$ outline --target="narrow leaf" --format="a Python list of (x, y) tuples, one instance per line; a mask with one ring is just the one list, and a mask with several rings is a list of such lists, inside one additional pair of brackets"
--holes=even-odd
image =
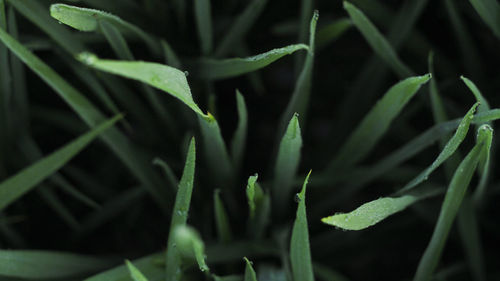
[(193, 186), (195, 170), (196, 153), (195, 148), (195, 139), (192, 138), (189, 146), (184, 169), (179, 185), (173, 210), (170, 228), (170, 232), (168, 237), (166, 259), (166, 280), (169, 281), (180, 280), (181, 274), (181, 258), (178, 251), (178, 247), (176, 247), (176, 240), (174, 236), (174, 230), (179, 226), (185, 226), (187, 219), (190, 205)]
[(460, 164), (455, 172), (447, 190), (435, 228), (430, 241), (419, 263), (414, 279), (416, 281), (424, 281), (431, 280), (432, 275), (439, 261), (450, 230), (461, 204), (470, 182), (478, 164), (480, 153), (486, 140), (492, 138), (492, 129), (487, 125), (482, 125), (478, 130), (477, 143)]
[[(142, 272), (149, 281), (165, 281), (165, 268), (158, 265), (155, 261), (162, 257), (163, 254), (159, 254), (157, 253), (132, 261), (135, 267)], [(126, 265), (124, 264), (113, 268), (83, 280), (86, 281), (130, 281), (130, 272)]]
[(483, 20), (492, 30), (495, 35), (500, 39), (500, 6), (496, 0), (469, 0), (469, 1), (479, 15)]
[(232, 139), (231, 146), (231, 154), (233, 162), (237, 168), (238, 171), (243, 159), (243, 154), (245, 149), (247, 136), (248, 116), (247, 110), (244, 98), (240, 91), (236, 89), (236, 100), (238, 115), (238, 124), (235, 132)]
[(214, 200), (215, 220), (217, 232), (220, 242), (229, 242), (232, 238), (231, 230), (227, 211), (226, 210), (220, 197), (220, 191), (218, 188), (214, 193)]
[(211, 52), (213, 45), (212, 23), (211, 10), (211, 5), (210, 0), (194, 0), (194, 9), (196, 24), (197, 24), (198, 36), (201, 44), (202, 54), (207, 55)]
[(321, 50), (327, 46), (332, 42), (336, 40), (349, 29), (352, 25), (352, 21), (347, 18), (341, 18), (330, 23), (320, 28), (317, 33), (315, 45), (317, 50)]
[(276, 49), (254, 56), (246, 58), (235, 58), (218, 60), (214, 59), (205, 58), (193, 63), (189, 71), (203, 79), (212, 80), (224, 79), (237, 76), (260, 69), (283, 57), (283, 56), (291, 54), (299, 50), (308, 50), (307, 46), (303, 44), (297, 44), (295, 45), (290, 45), (286, 47)]
[(0, 183), (0, 211), (36, 186), (45, 179), (63, 166), (90, 143), (94, 139), (105, 130), (109, 128), (117, 122), (123, 116), (116, 116), (93, 129), (89, 132), (81, 136), (75, 140), (35, 163), (29, 167), (19, 172), (13, 176)]
[(384, 60), (393, 70), (396, 73), (402, 78), (404, 78), (412, 75), (412, 71), (402, 62), (393, 48), (380, 32), (364, 14), (364, 13), (353, 5), (346, 1), (344, 1), (344, 9), (346, 9), (354, 24), (360, 31), (376, 54)]
[(257, 279), (256, 274), (254, 270), (251, 262), (245, 257), (244, 258), (246, 265), (245, 270), (244, 281), (257, 281)]
[(291, 266), (293, 274), (293, 279), (296, 281), (314, 281), (312, 262), (309, 241), (308, 226), (305, 203), (306, 197), (306, 187), (311, 173), (310, 171), (304, 182), (301, 193), (297, 194), (297, 199), (299, 200), (298, 207), (292, 233), (290, 247), (290, 254)]
[(148, 281), (148, 279), (141, 273), (139, 269), (138, 269), (128, 260), (126, 260), (125, 263), (130, 273), (130, 275), (134, 281)]

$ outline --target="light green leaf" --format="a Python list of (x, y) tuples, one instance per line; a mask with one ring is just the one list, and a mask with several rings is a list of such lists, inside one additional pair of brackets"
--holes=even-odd
[[(165, 255), (157, 253), (155, 254), (149, 255), (133, 261), (134, 265), (146, 276), (148, 281), (165, 281), (165, 268), (154, 262)], [(85, 279), (83, 281), (131, 281), (130, 273), (126, 265), (124, 264), (121, 265)]]
[(480, 91), (477, 87), (472, 81), (467, 78), (463, 76), (460, 76), (461, 79), (471, 91), (475, 97), (476, 99), (480, 104), (478, 107), (478, 113), (489, 111), (490, 109), (489, 103), (487, 101), (483, 96)]
[(310, 248), (305, 200), (306, 200), (306, 187), (311, 173), (310, 171), (304, 182), (301, 192), (297, 194), (297, 198), (299, 201), (295, 221), (293, 227), (290, 245), (290, 254), (291, 266), (293, 274), (293, 280), (299, 281), (314, 281), (312, 262)]
[[(206, 263), (205, 247), (203, 242), (198, 232), (193, 228), (186, 225), (179, 225), (175, 227), (174, 232), (173, 233), (177, 251), (184, 258), (194, 258), (198, 264), (199, 267), (202, 272), (209, 272), (209, 268)], [(169, 265), (167, 261), (167, 269)]]
[(347, 230), (361, 230), (367, 228), (376, 224), (388, 217), (394, 214), (402, 211), (411, 205), (418, 201), (431, 196), (439, 194), (440, 190), (432, 186), (432, 189), (427, 189), (415, 194), (410, 194), (399, 197), (383, 197), (366, 203), (348, 213), (340, 213), (327, 217), (321, 219), (323, 223), (327, 224)]
[(401, 194), (406, 192), (427, 179), (430, 174), (436, 169), (454, 153), (465, 138), (468, 132), (475, 111), (479, 103), (475, 103), (471, 108), (466, 114), (460, 123), (457, 130), (451, 139), (447, 143), (433, 163), (413, 179), (397, 192), (397, 194)]
[(259, 201), (263, 195), (263, 191), (261, 189), (257, 184), (256, 186), (256, 182), (258, 178), (258, 174), (254, 174), (256, 175), (248, 177), (248, 182), (246, 188), (246, 194), (249, 207), (249, 210), (250, 218), (254, 218), (256, 209), (257, 201)]
[(109, 265), (109, 262), (92, 257), (60, 252), (25, 250), (0, 250), (0, 276), (37, 280), (52, 278), (64, 278), (77, 277), (94, 271), (101, 270)]
[(246, 265), (245, 270), (244, 281), (257, 281), (257, 279), (256, 274), (254, 270), (251, 262), (245, 257), (244, 258)]
[(413, 96), (417, 93), (421, 86), (427, 82), (431, 77), (430, 73), (422, 76), (410, 77), (398, 83), (389, 89), (384, 95), (366, 115), (361, 122), (351, 134), (343, 146), (339, 150), (338, 154), (329, 165), (327, 169), (330, 172), (340, 170), (344, 170), (364, 159), (375, 146), (388, 129), (391, 123)]
[(283, 56), (291, 54), (299, 50), (308, 50), (307, 46), (303, 44), (296, 44), (276, 49), (254, 56), (246, 58), (236, 58), (217, 60), (215, 59), (205, 58), (193, 63), (190, 69), (190, 72), (204, 79), (213, 80), (223, 79), (237, 76), (257, 70), (262, 68), (283, 57)]
[(402, 62), (390, 44), (373, 24), (364, 14), (364, 13), (353, 5), (346, 1), (344, 1), (344, 8), (348, 13), (352, 20), (354, 25), (358, 28), (376, 54), (384, 60), (393, 70), (396, 73), (402, 78), (404, 78), (412, 75), (412, 71)]
[(422, 257), (418, 266), (414, 279), (416, 281), (426, 281), (431, 280), (432, 275), (439, 261), (450, 230), (471, 180), (479, 161), (481, 151), (486, 141), (491, 138), (493, 130), (487, 125), (482, 125), (478, 130), (478, 135), (476, 144), (473, 148), (460, 164), (455, 173), (450, 183), (442, 205), (441, 209), (431, 240)]
[(230, 29), (224, 36), (222, 40), (215, 50), (215, 57), (222, 57), (232, 50), (232, 48), (240, 43), (261, 13), (266, 4), (267, 4), (268, 0), (255, 0), (250, 2), (243, 12), (239, 15), (237, 17), (234, 23), (232, 23)]
[(216, 189), (214, 193), (214, 200), (215, 220), (217, 232), (220, 242), (229, 242), (232, 238), (231, 230), (228, 215), (226, 210), (220, 197), (220, 190)]
[(293, 185), (293, 181), (299, 165), (302, 142), (301, 131), (298, 118), (298, 114), (295, 114), (291, 119), (280, 143), (278, 154), (274, 169), (273, 195), (274, 203), (277, 206), (276, 211), (281, 213), (281, 216), (287, 208), (289, 200), (287, 200), (292, 192)]
[(130, 275), (134, 281), (148, 281), (148, 279), (141, 273), (139, 269), (138, 269), (128, 260), (126, 260), (125, 263), (130, 273)]
[(211, 5), (210, 0), (194, 0), (194, 10), (195, 18), (197, 26), (199, 41), (200, 39), (202, 54), (207, 55), (211, 52), (213, 45), (212, 23), (211, 10)]
[(179, 281), (182, 274), (180, 266), (181, 266), (181, 258), (179, 254), (179, 249), (176, 245), (176, 239), (174, 233), (175, 229), (180, 226), (184, 226), (186, 224), (190, 205), (194, 179), (195, 171), (196, 152), (195, 147), (195, 139), (192, 138), (189, 146), (184, 169), (179, 185), (173, 210), (167, 245), (166, 264), (166, 281)]
[(246, 106), (244, 98), (240, 91), (236, 89), (236, 100), (238, 115), (238, 124), (235, 132), (232, 139), (231, 146), (231, 154), (233, 162), (237, 168), (238, 171), (243, 159), (243, 154), (245, 149), (247, 136), (248, 119), (248, 115)]
[(82, 62), (93, 68), (103, 71), (122, 76), (126, 78), (137, 80), (166, 92), (182, 101), (195, 112), (204, 118), (208, 118), (193, 100), (189, 86), (186, 77), (185, 73), (175, 68), (169, 66), (151, 62), (137, 61), (124, 61), (100, 59), (96, 55), (89, 53), (81, 53), (78, 57)]
[(0, 211), (36, 186), (45, 179), (63, 166), (77, 154), (87, 146), (87, 145), (104, 131), (116, 123), (116, 121), (122, 118), (122, 116), (117, 116), (94, 128), (94, 129), (61, 148), (11, 177), (0, 183)]

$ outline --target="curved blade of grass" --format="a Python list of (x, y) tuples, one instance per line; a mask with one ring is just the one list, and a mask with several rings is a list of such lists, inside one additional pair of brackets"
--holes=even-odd
[(136, 26), (125, 21), (114, 15), (99, 10), (84, 8), (63, 4), (53, 4), (50, 8), (50, 16), (59, 21), (80, 31), (90, 32), (99, 30), (99, 21), (106, 21), (112, 24), (121, 30), (121, 31), (133, 33), (142, 39), (154, 53), (159, 54), (160, 53), (160, 47), (156, 39)]
[(321, 219), (322, 222), (345, 230), (361, 230), (374, 225), (394, 214), (402, 211), (418, 201), (441, 193), (441, 190), (433, 188), (422, 190), (413, 194), (404, 195), (400, 197), (383, 197), (363, 204), (354, 210), (348, 213), (340, 213), (327, 217)]
[[(297, 29), (298, 29), (298, 43), (306, 43), (310, 26), (310, 17), (313, 12), (314, 0), (301, 0), (300, 3), (300, 11), (299, 9), (300, 16)], [(297, 77), (301, 68), (303, 65), (305, 56), (299, 53), (295, 58), (295, 73), (294, 77)]]
[(320, 50), (324, 48), (332, 42), (336, 40), (349, 29), (352, 25), (352, 21), (348, 18), (340, 18), (320, 28), (317, 33), (316, 40), (315, 45), (316, 43), (316, 50)]
[(52, 278), (67, 278), (81, 276), (84, 274), (105, 268), (109, 263), (96, 258), (74, 254), (48, 251), (22, 250), (0, 250), (0, 276), (13, 277), (36, 280)]
[(212, 23), (211, 10), (211, 5), (210, 0), (194, 0), (194, 11), (197, 28), (199, 38), (201, 45), (202, 54), (207, 55), (212, 51), (213, 45)]
[(392, 86), (365, 116), (361, 122), (351, 134), (345, 143), (340, 149), (338, 154), (327, 167), (327, 171), (334, 171), (340, 169), (344, 169), (353, 165), (364, 159), (373, 148), (388, 129), (394, 118), (400, 113), (403, 108), (418, 91), (422, 85), (426, 83), (431, 77), (430, 73), (422, 76), (410, 77)]
[(237, 76), (260, 69), (283, 57), (283, 56), (291, 54), (299, 50), (308, 50), (307, 46), (303, 44), (295, 44), (269, 51), (255, 56), (244, 58), (235, 58), (218, 60), (214, 59), (206, 58), (201, 59), (195, 62), (191, 65), (190, 72), (203, 79), (212, 80), (224, 79)]
[(267, 4), (268, 0), (255, 0), (250, 2), (243, 12), (239, 15), (237, 17), (234, 23), (232, 23), (230, 28), (228, 32), (224, 35), (223, 39), (217, 47), (214, 53), (216, 57), (222, 57), (229, 53), (232, 49), (236, 45), (241, 42), (252, 26), (261, 13), (266, 4)]
[(231, 146), (231, 154), (234, 165), (235, 163), (236, 169), (234, 170), (238, 171), (241, 166), (246, 143), (247, 136), (248, 116), (246, 104), (243, 96), (238, 89), (236, 91), (236, 100), (238, 115), (238, 124), (235, 132), (232, 139)]
[(257, 202), (261, 200), (263, 195), (263, 192), (261, 188), (257, 185), (256, 186), (256, 182), (258, 178), (258, 174), (253, 175), (255, 176), (250, 176), (248, 179), (246, 188), (246, 192), (247, 200), (249, 207), (249, 216), (252, 220), (255, 217)]
[(106, 38), (106, 39), (119, 59), (124, 60), (133, 60), (133, 55), (124, 38), (120, 32), (118, 28), (117, 28), (111, 23), (105, 20), (97, 21), (100, 29)]
[(290, 120), (286, 131), (281, 140), (277, 157), (274, 169), (273, 196), (274, 202), (273, 202), (277, 207), (276, 211), (281, 215), (285, 212), (289, 197), (292, 192), (293, 185), (293, 178), (294, 178), (298, 168), (300, 159), (300, 153), (302, 145), (302, 140), (301, 131), (297, 113)]
[(77, 39), (71, 32), (60, 25), (50, 17), (46, 11), (47, 10), (39, 1), (33, 0), (26, 0), (22, 1), (14, 0), (7, 0), (7, 2), (46, 33), (60, 46), (69, 53), (75, 55), (85, 50), (85, 48), (80, 40)]
[(377, 55), (383, 59), (393, 70), (396, 73), (402, 78), (412, 76), (412, 72), (400, 59), (390, 44), (368, 18), (358, 8), (346, 1), (344, 1), (344, 8), (348, 13), (354, 24), (359, 30)]
[(418, 266), (414, 279), (416, 281), (424, 281), (431, 280), (432, 275), (438, 263), (452, 225), (457, 214), (469, 184), (476, 169), (480, 157), (480, 153), (486, 140), (492, 138), (493, 130), (487, 125), (482, 125), (478, 130), (478, 134), (477, 143), (461, 163), (457, 169), (450, 183), (442, 205), (441, 210), (431, 240), (422, 257)]
[[(203, 272), (209, 273), (209, 268), (206, 263), (205, 247), (203, 242), (198, 232), (193, 228), (184, 224), (176, 226), (173, 232), (175, 242), (178, 253), (184, 258), (194, 258), (198, 264), (200, 270)], [(167, 269), (169, 265), (167, 262)]]
[(487, 101), (483, 96), (477, 87), (472, 81), (467, 78), (463, 76), (460, 76), (461, 79), (471, 91), (475, 97), (476, 99), (480, 104), (478, 107), (478, 113), (489, 111), (490, 109), (489, 103)]
[(209, 118), (208, 115), (205, 115), (192, 98), (191, 91), (188, 84), (185, 73), (172, 67), (156, 63), (139, 61), (124, 61), (100, 59), (96, 55), (89, 53), (81, 53), (78, 57), (82, 62), (93, 68), (103, 71), (122, 76), (126, 78), (137, 80), (156, 88), (166, 92), (180, 100), (188, 106), (195, 112), (204, 118)]
[(245, 256), (244, 259), (246, 264), (245, 268), (244, 281), (257, 281), (256, 273), (255, 272), (252, 265), (252, 261), (251, 263)]
[(486, 24), (490, 27), (494, 34), (500, 39), (500, 6), (496, 0), (469, 0), (469, 1), (473, 7)]
[(125, 263), (130, 273), (130, 275), (134, 281), (148, 281), (148, 279), (142, 274), (140, 270), (135, 267), (129, 260), (125, 260)]
[(209, 113), (207, 119), (198, 118), (202, 136), (203, 136), (203, 142), (204, 152), (206, 156), (207, 165), (212, 173), (213, 180), (216, 185), (224, 187), (229, 186), (233, 178), (232, 172), (233, 168), (228, 154), (227, 149), (220, 130), (217, 120)]
[(230, 226), (228, 214), (220, 197), (220, 190), (216, 189), (214, 193), (214, 204), (215, 218), (216, 228), (219, 239), (219, 241), (224, 243), (232, 240), (232, 234)]
[(298, 113), (301, 117), (303, 124), (305, 124), (307, 111), (309, 100), (311, 94), (313, 65), (314, 63), (314, 48), (316, 27), (319, 16), (317, 9), (310, 20), (309, 32), (310, 30), (309, 47), (305, 62), (295, 85), (294, 91), (290, 100), (281, 118), (280, 128), (277, 135), (281, 136), (294, 112)]
[[(132, 261), (135, 266), (139, 270), (145, 275), (149, 281), (156, 281), (165, 280), (165, 268), (154, 262), (164, 255), (163, 253), (158, 253), (150, 255)], [(124, 264), (90, 277), (83, 281), (131, 281), (130, 273), (126, 265)]]
[(179, 281), (182, 274), (181, 267), (181, 258), (179, 254), (174, 235), (174, 230), (179, 226), (183, 226), (186, 224), (190, 205), (194, 179), (195, 171), (196, 152), (195, 147), (195, 139), (192, 138), (189, 146), (184, 169), (179, 185), (173, 210), (170, 227), (170, 232), (168, 237), (166, 259), (166, 281)]
[(258, 176), (256, 173), (254, 176), (250, 176), (247, 183), (246, 190), (246, 194), (249, 207), (249, 217), (248, 230), (249, 234), (260, 239), (270, 219), (270, 206), (271, 202), (269, 194), (264, 192), (260, 185), (257, 182)]
[(80, 223), (79, 223), (75, 217), (71, 212), (63, 203), (58, 197), (54, 191), (48, 186), (40, 183), (40, 188), (37, 190), (39, 195), (45, 202), (61, 219), (63, 221), (74, 231), (78, 231), (81, 227)]
[(159, 158), (155, 158), (154, 160), (153, 158), (153, 164), (158, 166), (162, 168), (166, 177), (167, 181), (168, 184), (173, 191), (177, 192), (178, 182), (178, 180), (170, 167), (166, 162)]
[[(90, 127), (94, 127), (99, 123), (105, 120), (104, 116), (88, 99), (69, 84), (51, 68), (23, 46), (16, 40), (0, 29), (0, 40), (20, 59), (32, 70), (46, 82), (49, 86), (53, 88), (56, 92)], [(157, 176), (149, 170), (144, 162), (144, 156), (137, 152), (121, 132), (116, 129), (112, 128), (102, 135), (103, 139), (131, 171), (144, 185), (149, 191), (164, 211), (168, 205), (167, 197), (162, 195), (162, 191), (155, 186), (155, 182), (157, 182)]]
[(100, 125), (68, 144), (30, 166), (19, 172), (15, 175), (0, 183), (0, 210), (5, 208), (27, 192), (36, 186), (46, 178), (59, 169), (76, 155), (105, 130), (109, 128), (117, 122), (123, 116), (117, 116)]
[(307, 218), (305, 202), (306, 198), (306, 187), (311, 173), (310, 171), (304, 182), (301, 192), (297, 195), (298, 201), (299, 199), (298, 207), (292, 233), (290, 245), (290, 255), (291, 267), (293, 274), (293, 280), (308, 281), (314, 281), (312, 262), (310, 249)]
[(426, 180), (431, 173), (436, 169), (454, 153), (458, 148), (465, 138), (468, 132), (474, 113), (476, 109), (480, 104), (476, 102), (466, 114), (460, 123), (457, 130), (453, 136), (448, 142), (438, 156), (430, 166), (423, 171), (396, 193), (401, 194), (411, 189), (422, 182)]

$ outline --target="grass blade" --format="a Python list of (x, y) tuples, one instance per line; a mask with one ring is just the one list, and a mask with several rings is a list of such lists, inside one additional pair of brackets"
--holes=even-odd
[(246, 104), (243, 96), (238, 89), (236, 92), (236, 100), (238, 115), (238, 124), (235, 132), (232, 139), (231, 146), (231, 152), (232, 160), (236, 167), (237, 172), (241, 166), (243, 160), (244, 152), (246, 144), (248, 125), (248, 116)]
[(300, 159), (300, 153), (302, 145), (302, 140), (301, 131), (297, 113), (291, 118), (286, 131), (281, 140), (274, 170), (273, 195), (274, 203), (277, 207), (276, 209), (280, 217), (286, 211), (293, 186), (293, 178), (294, 178), (298, 168)]
[(195, 171), (196, 152), (195, 147), (195, 139), (192, 138), (189, 146), (184, 169), (183, 174), (180, 181), (172, 214), (170, 232), (168, 237), (166, 259), (166, 280), (169, 281), (179, 280), (182, 274), (181, 267), (181, 260), (175, 238), (174, 231), (177, 227), (186, 225), (190, 205), (193, 186)]
[(0, 250), (0, 275), (3, 276), (37, 280), (52, 278), (65, 278), (81, 276), (87, 273), (105, 268), (110, 263), (91, 257), (59, 252), (39, 251), (17, 250)]
[(232, 236), (231, 231), (228, 214), (220, 197), (220, 190), (216, 189), (214, 193), (214, 200), (215, 220), (217, 232), (219, 239), (219, 241), (224, 243), (228, 242), (232, 240)]
[[(69, 84), (51, 68), (42, 61), (12, 37), (0, 29), (0, 40), (28, 66), (32, 70), (39, 76), (63, 98), (69, 105), (90, 127), (94, 127), (99, 123), (105, 120), (104, 116), (88, 99)], [(165, 196), (162, 195), (162, 191), (155, 186), (157, 176), (143, 165), (144, 161), (143, 156), (137, 152), (121, 132), (116, 129), (112, 128), (107, 132), (102, 135), (103, 139), (131, 171), (144, 185), (149, 191), (162, 209), (165, 210), (168, 203)]]
[(199, 268), (203, 272), (209, 273), (209, 268), (205, 261), (206, 257), (205, 252), (205, 247), (203, 242), (198, 232), (193, 228), (186, 225), (179, 225), (175, 227), (173, 235), (174, 235), (174, 240), (176, 244), (176, 248), (181, 257), (186, 258), (194, 258), (198, 264)]
[(249, 207), (249, 216), (252, 220), (255, 216), (257, 203), (262, 199), (263, 193), (262, 189), (257, 185), (256, 184), (258, 178), (257, 174), (253, 176), (249, 176), (246, 188), (246, 192), (247, 200)]
[(341, 18), (330, 23), (320, 28), (317, 33), (316, 40), (315, 45), (316, 43), (316, 50), (320, 50), (326, 47), (332, 42), (336, 40), (349, 29), (352, 25), (352, 21), (347, 18)]
[(500, 6), (496, 0), (469, 0), (469, 1), (473, 7), (486, 24), (490, 27), (495, 35), (500, 39), (500, 17), (498, 16), (500, 13)]
[(155, 158), (153, 161), (153, 164), (158, 166), (161, 167), (164, 172), (168, 184), (172, 191), (177, 192), (178, 182), (178, 180), (170, 167), (166, 162), (159, 158)]
[(348, 13), (352, 20), (354, 25), (358, 28), (376, 54), (384, 60), (393, 70), (396, 73), (402, 78), (412, 76), (412, 72), (400, 59), (390, 44), (368, 18), (364, 15), (365, 14), (353, 5), (346, 1), (344, 1), (344, 8)]
[(245, 256), (244, 259), (246, 264), (244, 277), (244, 281), (257, 281), (256, 273), (255, 272), (252, 265), (252, 261), (251, 263)]
[(467, 134), (475, 111), (479, 104), (480, 103), (475, 103), (471, 108), (466, 114), (460, 123), (457, 130), (451, 139), (450, 139), (441, 152), (431, 165), (423, 171), (401, 189), (396, 194), (401, 194), (411, 189), (420, 183), (428, 178), (428, 176), (453, 154), (458, 148), (465, 138)]
[(309, 30), (310, 34), (309, 43), (309, 47), (303, 67), (298, 78), (290, 101), (281, 118), (280, 130), (278, 130), (279, 137), (281, 136), (294, 112), (296, 112), (301, 116), (304, 125), (306, 121), (306, 116), (309, 100), (311, 94), (313, 65), (314, 61), (314, 48), (316, 27), (319, 16), (318, 11), (315, 11), (310, 21)]
[(209, 118), (207, 114), (206, 116), (194, 101), (184, 72), (169, 66), (156, 63), (139, 61), (124, 61), (100, 59), (96, 55), (89, 53), (81, 53), (78, 58), (84, 63), (93, 68), (142, 82), (168, 93), (180, 100), (202, 117)]
[(148, 279), (141, 273), (139, 269), (138, 269), (128, 260), (126, 260), (125, 263), (130, 273), (130, 275), (134, 281), (148, 281)]
[(117, 116), (107, 121), (68, 144), (30, 166), (31, 167), (26, 168), (15, 175), (0, 183), (0, 210), (5, 208), (27, 192), (36, 186), (46, 178), (59, 169), (83, 149), (100, 134), (105, 130), (111, 127), (117, 121), (123, 117), (121, 116)]
[(450, 183), (442, 205), (438, 220), (435, 227), (431, 240), (422, 257), (418, 266), (414, 279), (416, 281), (424, 281), (431, 280), (432, 275), (438, 263), (452, 225), (457, 214), (469, 184), (476, 169), (479, 159), (480, 153), (486, 140), (492, 138), (493, 130), (487, 125), (482, 125), (478, 130), (478, 136), (476, 145), (474, 147), (459, 165)]
[(425, 75), (407, 78), (390, 88), (368, 113), (340, 149), (338, 154), (327, 167), (327, 171), (341, 170), (351, 166), (364, 159), (373, 148), (388, 129), (394, 118), (400, 113), (403, 108), (418, 91), (422, 85), (426, 83), (431, 77), (430, 73)]
[(308, 281), (314, 281), (312, 262), (310, 250), (308, 228), (306, 209), (305, 203), (306, 197), (306, 187), (311, 173), (310, 171), (304, 182), (301, 192), (297, 196), (299, 202), (295, 220), (292, 232), (290, 247), (290, 254), (291, 266), (293, 274), (293, 280)]
[(237, 76), (260, 69), (283, 57), (283, 56), (291, 54), (299, 50), (308, 50), (307, 46), (303, 44), (295, 44), (269, 51), (255, 56), (244, 58), (236, 58), (217, 60), (218, 59), (203, 58), (193, 63), (190, 68), (190, 73), (206, 80), (215, 80), (224, 79)]
[(258, 175), (257, 174), (249, 177), (246, 189), (246, 194), (249, 207), (249, 215), (248, 232), (256, 238), (260, 238), (264, 232), (268, 223), (270, 219), (270, 206), (271, 202), (269, 194), (264, 192), (260, 185), (257, 183)]
[(194, 0), (194, 8), (195, 18), (197, 26), (198, 34), (201, 45), (202, 55), (208, 55), (212, 51), (213, 45), (212, 23), (211, 12), (211, 5), (210, 0)]
[[(0, 179), (3, 179), (5, 172), (5, 165), (4, 161), (9, 158), (7, 155), (7, 148), (9, 136), (9, 121), (11, 117), (9, 113), (9, 105), (12, 93), (11, 85), (10, 81), (11, 71), (9, 68), (9, 55), (7, 47), (2, 45), (0, 47)], [(7, 30), (7, 24), (4, 0), (0, 0), (0, 29)]]
[(238, 15), (235, 21), (231, 26), (228, 32), (224, 36), (221, 42), (217, 47), (214, 53), (216, 57), (222, 57), (229, 53), (235, 45), (238, 45), (242, 40), (260, 15), (268, 0), (255, 0), (250, 2), (243, 12), (242, 14)]
[(383, 197), (366, 203), (348, 213), (338, 213), (328, 217), (322, 218), (321, 222), (346, 230), (361, 230), (374, 225), (394, 214), (400, 212), (420, 200), (439, 194), (441, 191), (433, 186), (432, 189), (422, 190), (419, 193), (404, 195), (400, 197)]
[[(163, 254), (152, 254), (133, 261), (133, 263), (145, 276), (150, 281), (156, 281), (165, 280), (165, 267), (159, 266), (156, 262)], [(130, 273), (126, 265), (125, 264), (118, 266), (83, 280), (86, 281), (131, 281)]]

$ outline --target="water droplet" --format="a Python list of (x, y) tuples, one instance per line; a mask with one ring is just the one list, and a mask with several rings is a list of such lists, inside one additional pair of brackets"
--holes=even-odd
[(296, 193), (294, 197), (294, 201), (297, 203), (299, 203), (301, 201), (301, 197), (299, 193)]
[(189, 76), (189, 72), (188, 71), (184, 71), (185, 76)]

